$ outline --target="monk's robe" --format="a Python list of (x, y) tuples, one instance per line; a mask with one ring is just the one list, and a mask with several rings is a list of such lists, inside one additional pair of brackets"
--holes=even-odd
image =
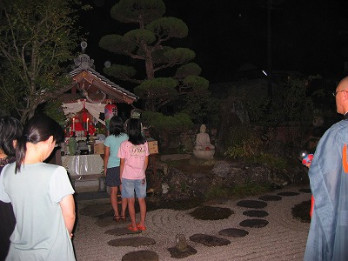
[(314, 208), (311, 220), (304, 259), (306, 261), (319, 261), (323, 260), (338, 261), (344, 261), (348, 260), (348, 163), (346, 158), (348, 139), (348, 120), (342, 120), (329, 128), (320, 140), (316, 149), (309, 171), (309, 177), (312, 194), (314, 198)]

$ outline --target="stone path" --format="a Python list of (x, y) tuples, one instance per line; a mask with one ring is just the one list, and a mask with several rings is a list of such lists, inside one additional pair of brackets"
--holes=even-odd
[[(228, 218), (216, 220), (197, 220), (191, 214), (195, 209), (182, 211), (163, 209), (148, 212), (146, 220), (147, 224), (147, 230), (140, 233), (129, 233), (125, 228), (129, 223), (113, 222), (110, 213), (110, 207), (107, 199), (94, 201), (84, 201), (78, 202), (80, 211), (78, 217), (78, 221), (73, 242), (75, 249), (77, 260), (82, 261), (97, 260), (95, 261), (112, 260), (198, 260), (202, 261), (209, 260), (219, 261), (232, 260), (240, 261), (253, 260), (257, 261), (302, 260), (309, 228), (309, 223), (302, 222), (298, 219), (293, 218), (291, 211), (296, 204), (310, 200), (310, 194), (308, 190), (298, 187), (291, 187), (258, 197), (251, 197), (241, 200), (230, 200), (221, 204), (210, 205), (211, 207), (228, 208), (232, 210), (232, 214)], [(186, 239), (187, 244), (186, 249), (177, 251), (177, 242), (180, 237)], [(88, 208), (90, 216), (85, 215)], [(137, 251), (142, 251), (139, 258)]]

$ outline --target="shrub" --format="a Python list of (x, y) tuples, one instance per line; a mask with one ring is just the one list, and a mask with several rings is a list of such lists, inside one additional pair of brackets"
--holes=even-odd
[(261, 138), (257, 133), (253, 131), (249, 128), (235, 128), (231, 135), (229, 135), (233, 137), (232, 145), (228, 147), (224, 154), (227, 158), (238, 159), (242, 159), (249, 162), (261, 164), (266, 165), (273, 168), (280, 169), (285, 169), (288, 165), (288, 160), (276, 154), (271, 153), (267, 151)]
[(261, 148), (263, 144), (260, 138), (253, 134), (248, 131), (235, 130), (232, 135), (236, 138), (232, 141), (232, 146), (228, 147), (227, 151), (223, 154), (226, 156), (230, 158), (236, 159), (245, 158), (252, 158), (256, 156), (260, 153)]
[(187, 114), (183, 113), (179, 113), (174, 115), (175, 116), (168, 116), (161, 114), (163, 113), (156, 112), (146, 111), (142, 114), (143, 118), (143, 119), (147, 126), (150, 126), (155, 129), (159, 132), (180, 132), (188, 130), (193, 127), (193, 124), (190, 118)]

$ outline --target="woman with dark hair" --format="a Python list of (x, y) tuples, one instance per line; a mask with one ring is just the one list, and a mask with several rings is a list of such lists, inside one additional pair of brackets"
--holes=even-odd
[[(0, 118), (0, 174), (2, 169), (6, 164), (11, 163), (15, 161), (15, 146), (22, 133), (22, 126), (20, 122), (16, 119), (12, 117), (6, 116)], [(9, 238), (13, 231), (16, 222), (11, 203), (5, 203), (1, 201), (0, 202), (0, 261), (4, 260), (8, 253), (10, 242)]]
[(113, 116), (110, 120), (109, 125), (109, 136), (105, 139), (104, 144), (104, 173), (106, 176), (106, 185), (110, 187), (110, 201), (114, 211), (114, 215), (113, 219), (118, 222), (119, 220), (125, 221), (125, 215), (127, 204), (127, 200), (122, 198), (122, 203), (121, 216), (119, 216), (118, 205), (117, 200), (118, 186), (121, 190), (120, 169), (120, 160), (117, 155), (121, 143), (129, 138), (124, 132), (124, 126), (123, 122), (121, 118), (117, 116)]
[(24, 128), (22, 137), (18, 139), (16, 150), (16, 162), (5, 166), (0, 177), (0, 200), (12, 203), (13, 209), (17, 222), (10, 238), (10, 247), (7, 260), (75, 260), (73, 248), (71, 240), (73, 227), (75, 222), (75, 203), (72, 195), (74, 191), (70, 183), (66, 170), (61, 166), (44, 163), (53, 151), (55, 146), (63, 137), (63, 133), (62, 129), (57, 122), (45, 115), (37, 115), (30, 119)]
[[(128, 207), (131, 223), (128, 227), (129, 230), (135, 232), (139, 230), (146, 230), (145, 222), (146, 210), (146, 204), (145, 200), (146, 194), (146, 182), (145, 173), (148, 163), (149, 150), (148, 149), (148, 144), (142, 134), (141, 121), (138, 119), (134, 119), (130, 118), (127, 124), (127, 130), (129, 138), (127, 141), (122, 142), (118, 154), (120, 161), (120, 173), (122, 185), (122, 198), (126, 198), (128, 203)], [(137, 225), (136, 220), (134, 202), (135, 204), (134, 189), (138, 200), (140, 211), (140, 221)]]

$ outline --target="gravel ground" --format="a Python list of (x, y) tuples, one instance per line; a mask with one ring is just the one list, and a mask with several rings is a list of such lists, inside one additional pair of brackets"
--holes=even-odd
[[(270, 214), (264, 218), (270, 223), (266, 226), (261, 228), (245, 228), (238, 225), (242, 221), (249, 218), (242, 213), (249, 208), (237, 206), (238, 200), (232, 200), (212, 206), (231, 208), (234, 212), (229, 218), (221, 220), (196, 220), (189, 214), (192, 210), (179, 211), (166, 209), (160, 209), (148, 212), (146, 218), (147, 230), (138, 235), (127, 235), (117, 236), (106, 234), (105, 231), (118, 227), (124, 227), (129, 223), (106, 222), (102, 223), (95, 217), (79, 214), (73, 242), (78, 261), (100, 261), (121, 260), (126, 253), (139, 250), (151, 250), (156, 252), (161, 260), (178, 260), (172, 257), (168, 249), (175, 246), (175, 235), (184, 234), (189, 245), (196, 249), (198, 253), (179, 260), (221, 261), (230, 260), (242, 261), (251, 260), (263, 261), (303, 260), (304, 251), (310, 223), (304, 223), (293, 217), (291, 213), (292, 207), (304, 201), (310, 200), (310, 194), (299, 191), (300, 187), (292, 187), (266, 194), (275, 195), (280, 192), (298, 192), (300, 194), (293, 196), (282, 196), (281, 201), (267, 201), (267, 206), (263, 210)], [(117, 238), (139, 237), (138, 236), (153, 238), (157, 243), (149, 246), (133, 247), (127, 246), (117, 247), (108, 245), (108, 241)], [(209, 247), (189, 240), (190, 236), (195, 234), (207, 234), (230, 240), (231, 244), (224, 246)], [(237, 228), (249, 231), (247, 236), (238, 238), (221, 236), (217, 233), (225, 228)], [(78, 202), (80, 210), (90, 204), (107, 205), (107, 199), (98, 199)], [(250, 197), (244, 199), (259, 200), (258, 197)], [(96, 215), (101, 211), (96, 208)]]

